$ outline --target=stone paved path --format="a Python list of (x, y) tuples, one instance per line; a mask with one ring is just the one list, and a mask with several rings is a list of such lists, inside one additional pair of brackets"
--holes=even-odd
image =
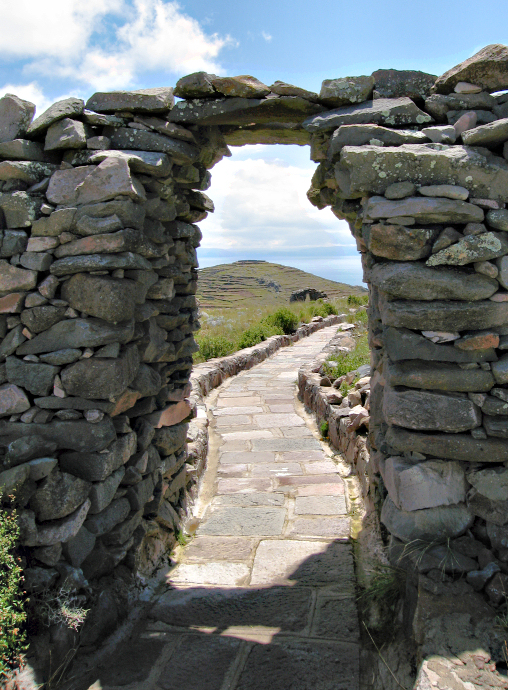
[(222, 385), (213, 408), (209, 466), (201, 494), (200, 523), (194, 539), (185, 547), (178, 566), (167, 576), (172, 588), (158, 597), (148, 621), (103, 674), (94, 689), (118, 686), (147, 690), (357, 690), (359, 671), (359, 638), (351, 546), (347, 542), (349, 531), (344, 484), (333, 461), (299, 412), (295, 396), (298, 366), (314, 357), (337, 330), (334, 326), (318, 332)]

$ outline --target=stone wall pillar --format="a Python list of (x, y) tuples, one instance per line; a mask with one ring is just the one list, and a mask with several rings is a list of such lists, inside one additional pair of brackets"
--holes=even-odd
[[(311, 133), (313, 157), (319, 164), (308, 197), (319, 209), (329, 205), (337, 217), (348, 221), (362, 256), (365, 280), (370, 287), (369, 330), (372, 358), (369, 441), (372, 461), (383, 479), (385, 495), (381, 519), (391, 535), (391, 552), (394, 564), (407, 556), (422, 572), (442, 568), (448, 572), (481, 571), (488, 561), (478, 555), (489, 542), (496, 558), (505, 560), (508, 517), (508, 356), (505, 351), (508, 332), (508, 162), (508, 121), (505, 117), (505, 96), (495, 97), (477, 86), (463, 85), (476, 93), (453, 92), (456, 81), (417, 92), (409, 73), (402, 73), (396, 98), (379, 97), (367, 103), (340, 108), (308, 118), (302, 125)], [(484, 585), (497, 570), (481, 575), (471, 575)], [(451, 540), (451, 552), (435, 545)]]
[(196, 478), (186, 461), (187, 420), (192, 416), (189, 379), (198, 325), (196, 298), (197, 265), (196, 250), (202, 235), (195, 224), (214, 206), (203, 191), (211, 184), (208, 170), (227, 150), (216, 128), (191, 129), (168, 123), (166, 116), (174, 104), (171, 87), (132, 93), (95, 94), (87, 103), (73, 98), (55, 104), (33, 121), (34, 106), (11, 95), (0, 100), (0, 455), (4, 505), (14, 493), (20, 521), (27, 590), (36, 591), (71, 580), (79, 587), (109, 573), (121, 562), (140, 575), (146, 575), (172, 547), (186, 513), (187, 489)]

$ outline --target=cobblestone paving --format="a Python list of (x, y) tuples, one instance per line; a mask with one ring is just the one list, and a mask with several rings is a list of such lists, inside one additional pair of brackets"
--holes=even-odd
[(117, 687), (150, 690), (357, 690), (359, 672), (359, 637), (352, 552), (348, 543), (349, 519), (346, 515), (345, 486), (332, 459), (300, 414), (294, 397), (298, 368), (317, 354), (337, 329), (330, 327), (278, 352), (272, 358), (228, 381), (220, 390), (213, 408), (213, 442), (206, 484), (213, 488), (194, 539), (183, 550), (179, 565), (167, 576), (171, 587), (159, 596), (141, 630), (118, 653), (93, 688)]

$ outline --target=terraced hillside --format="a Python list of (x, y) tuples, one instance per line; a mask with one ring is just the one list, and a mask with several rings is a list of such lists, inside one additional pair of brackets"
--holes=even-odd
[(199, 269), (198, 291), (197, 295), (202, 309), (221, 309), (256, 306), (260, 307), (281, 306), (289, 303), (290, 294), (295, 290), (308, 287), (325, 292), (331, 300), (353, 294), (366, 294), (366, 289), (359, 286), (352, 286), (319, 277), (298, 269), (264, 261), (246, 260)]

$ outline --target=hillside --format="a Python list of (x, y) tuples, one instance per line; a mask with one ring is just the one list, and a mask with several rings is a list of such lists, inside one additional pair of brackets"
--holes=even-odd
[(264, 261), (254, 261), (246, 260), (199, 269), (198, 291), (197, 295), (201, 308), (220, 308), (220, 309), (256, 306), (261, 307), (278, 307), (289, 303), (290, 294), (295, 290), (308, 287), (323, 291), (332, 299), (347, 296), (351, 294), (366, 294), (367, 290), (359, 286), (352, 286), (319, 277), (298, 269)]

